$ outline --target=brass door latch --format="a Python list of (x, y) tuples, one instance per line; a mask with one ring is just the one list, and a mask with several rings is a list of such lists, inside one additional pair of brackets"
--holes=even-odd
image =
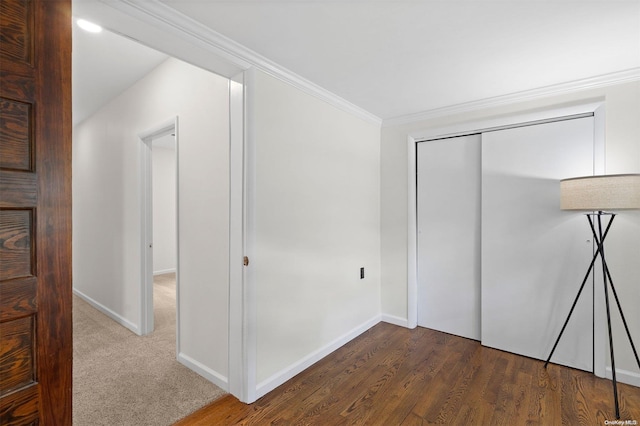
[(248, 266), (249, 264), (249, 260), (248, 256), (244, 256), (244, 258), (243, 262), (244, 266)]

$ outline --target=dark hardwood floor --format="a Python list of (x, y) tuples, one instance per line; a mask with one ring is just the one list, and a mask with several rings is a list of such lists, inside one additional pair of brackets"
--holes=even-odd
[[(190, 425), (420, 425), (433, 423), (456, 425), (606, 425), (605, 420), (615, 420), (611, 381), (597, 378), (590, 373), (554, 365), (544, 369), (544, 362), (480, 346), (478, 342), (423, 328), (411, 330), (384, 323), (380, 323), (305, 371), (252, 404), (246, 405), (229, 395), (216, 401), (176, 424), (181, 426)], [(640, 388), (619, 383), (621, 421), (628, 420), (640, 425)]]

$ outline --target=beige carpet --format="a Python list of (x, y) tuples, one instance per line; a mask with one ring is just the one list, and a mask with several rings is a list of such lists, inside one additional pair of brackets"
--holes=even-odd
[(175, 348), (175, 280), (173, 274), (156, 276), (154, 286), (155, 329), (152, 334), (142, 337), (136, 335), (101, 313), (78, 297), (74, 295), (73, 308), (74, 357), (73, 364), (73, 424), (77, 426), (119, 425), (152, 426), (169, 425), (226, 393), (221, 389), (177, 362)]

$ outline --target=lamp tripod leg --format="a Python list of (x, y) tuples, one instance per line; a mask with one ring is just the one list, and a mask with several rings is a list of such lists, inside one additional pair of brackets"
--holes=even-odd
[(617, 305), (623, 324), (633, 352), (637, 363), (640, 369), (640, 359), (637, 350), (635, 346), (627, 324), (625, 316), (624, 316), (622, 308), (608, 268), (605, 262), (605, 271), (607, 275), (609, 283)]
[[(607, 281), (605, 277), (604, 282), (605, 302), (606, 306), (608, 331), (611, 362), (612, 374), (612, 378), (614, 398), (615, 405), (616, 419), (620, 419), (619, 410), (619, 406), (617, 388), (615, 361), (613, 345), (613, 341), (611, 324), (610, 311), (609, 298), (608, 296)], [(604, 257), (603, 262), (604, 264)]]
[(593, 259), (585, 277), (582, 283), (576, 296), (566, 319), (557, 338), (549, 355), (545, 362), (544, 367), (546, 369), (555, 350), (561, 338), (572, 315), (576, 305), (580, 297), (594, 264), (597, 254)]
[(543, 368), (547, 368), (549, 362), (561, 338), (570, 319), (588, 278), (594, 266), (596, 259), (600, 255), (603, 248), (603, 243), (608, 233), (613, 221), (613, 215), (610, 220), (603, 235), (600, 228), (600, 239), (598, 239), (598, 235), (595, 230), (595, 228), (590, 216), (587, 216), (588, 221), (597, 245), (597, 249), (593, 256), (592, 260), (589, 266), (579, 290), (561, 330), (546, 361)]
[(607, 319), (610, 352), (612, 372), (612, 379), (614, 398), (616, 419), (620, 419), (617, 386), (615, 362), (613, 340), (611, 324), (610, 309), (607, 282), (607, 269), (604, 250), (602, 245), (603, 239), (601, 220), (601, 215), (598, 213), (598, 229), (600, 238), (599, 242), (601, 247), (599, 251), (601, 259), (603, 271), (604, 290)]

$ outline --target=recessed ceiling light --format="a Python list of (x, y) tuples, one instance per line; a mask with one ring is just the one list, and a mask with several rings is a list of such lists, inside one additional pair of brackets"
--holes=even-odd
[(83, 19), (79, 19), (78, 18), (77, 23), (78, 26), (86, 31), (93, 33), (98, 33), (102, 31), (102, 27), (98, 25)]

